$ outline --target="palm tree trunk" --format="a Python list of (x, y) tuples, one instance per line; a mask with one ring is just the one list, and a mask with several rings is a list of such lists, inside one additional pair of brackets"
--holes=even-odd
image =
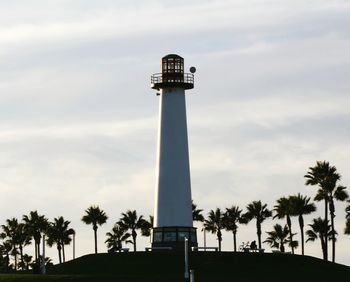
[(233, 236), (234, 246), (234, 252), (238, 251), (237, 250), (236, 245), (236, 232), (233, 232)]
[(22, 270), (24, 265), (23, 252), (23, 246), (21, 245), (19, 245), (21, 260), (22, 268)]
[(57, 247), (59, 259), (59, 262), (61, 265), (62, 261), (61, 252), (61, 248), (59, 244), (57, 244)]
[(280, 245), (280, 250), (283, 254), (285, 251), (284, 245), (282, 242)]
[(15, 263), (14, 267), (16, 271), (17, 269), (17, 251), (16, 246), (14, 243), (13, 247), (14, 253)]
[(38, 260), (40, 256), (40, 239), (37, 244)]
[(221, 248), (222, 234), (220, 229), (219, 228), (217, 232), (217, 236), (218, 242), (219, 252), (221, 252)]
[(286, 220), (287, 218), (287, 223), (289, 230), (289, 235), (290, 239), (291, 247), (292, 254), (294, 254), (293, 238), (293, 235), (291, 227), (291, 220), (289, 215), (287, 215)]
[(327, 246), (325, 240), (326, 235), (323, 237), (322, 235), (320, 238), (323, 255), (323, 259), (325, 260), (328, 260), (327, 255), (326, 248)]
[(37, 244), (38, 243), (34, 242), (35, 250), (35, 260), (36, 262), (38, 258), (37, 249)]
[(261, 241), (261, 224), (259, 220), (258, 219), (256, 223), (257, 228), (258, 244), (260, 250), (262, 248)]
[(335, 235), (335, 229), (334, 224), (335, 212), (334, 201), (332, 197), (330, 200), (330, 211), (331, 221), (332, 239), (332, 262), (335, 262), (335, 240), (336, 242)]
[(63, 258), (63, 262), (65, 262), (65, 247), (63, 242), (62, 245), (62, 250)]
[(9, 253), (6, 253), (6, 266), (8, 270), (9, 268), (10, 262), (10, 258)]
[[(325, 236), (324, 240), (325, 240), (324, 244), (325, 248), (324, 252), (325, 252), (324, 256), (326, 261), (327, 259), (328, 261), (328, 235), (326, 232)], [(326, 197), (325, 202), (325, 220), (327, 223), (328, 225), (328, 200)]]
[(95, 254), (97, 254), (98, 253), (97, 248), (97, 228), (99, 227), (95, 226), (93, 228), (94, 232), (94, 236), (95, 246)]
[(134, 252), (136, 252), (137, 248), (136, 244), (136, 240), (137, 234), (135, 230), (133, 228), (132, 232), (133, 244)]
[(303, 232), (304, 226), (304, 221), (302, 215), (299, 215), (299, 222), (301, 234), (301, 243), (302, 251), (302, 255), (304, 255), (304, 230)]

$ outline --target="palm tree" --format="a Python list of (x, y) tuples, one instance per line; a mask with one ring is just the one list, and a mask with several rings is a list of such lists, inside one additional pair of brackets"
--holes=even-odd
[[(12, 243), (7, 240), (5, 242), (4, 240), (2, 244), (0, 244), (0, 251), (1, 257), (4, 257), (4, 266), (6, 271), (8, 271), (10, 268), (10, 255), (12, 248)], [(3, 233), (2, 235), (1, 233), (1, 238), (4, 239)]]
[(327, 254), (326, 250), (327, 246), (326, 241), (331, 232), (329, 222), (319, 217), (315, 219), (313, 219), (313, 223), (308, 225), (312, 228), (311, 229), (306, 231), (308, 238), (305, 242), (314, 241), (319, 238), (321, 242), (321, 246), (324, 260), (327, 260)]
[(26, 227), (24, 223), (19, 223), (17, 230), (17, 241), (19, 248), (21, 258), (21, 262), (22, 266), (26, 264), (24, 264), (24, 259), (23, 248), (28, 245), (31, 244), (31, 238), (26, 229)]
[(98, 225), (102, 226), (101, 225), (107, 222), (108, 217), (104, 211), (99, 208), (99, 206), (90, 206), (89, 208), (85, 210), (85, 214), (82, 218), (82, 221), (87, 224), (92, 224), (94, 232), (95, 250), (95, 254), (97, 254), (97, 233)]
[[(334, 173), (333, 168), (331, 169), (328, 162), (324, 161), (322, 162), (317, 160), (316, 165), (317, 166), (311, 167), (309, 167), (309, 171), (307, 173), (304, 177), (307, 179), (305, 183), (306, 185), (310, 185), (314, 186), (315, 185), (319, 186), (319, 189), (314, 199), (316, 201), (320, 201), (324, 200), (325, 206), (325, 215), (324, 219), (327, 223), (328, 221), (328, 199), (327, 194), (325, 190), (325, 184), (326, 180), (330, 174)], [(326, 235), (325, 242), (325, 255), (327, 261), (328, 259), (328, 235), (326, 232), (325, 237)]]
[[(63, 262), (65, 262), (66, 261), (65, 256), (65, 245), (70, 245), (70, 244), (72, 241), (73, 236), (75, 236), (75, 230), (72, 228), (68, 228), (68, 225), (67, 228), (63, 231), (62, 238), (62, 246)], [(70, 223), (69, 220), (68, 222)]]
[[(198, 222), (203, 223), (204, 221), (204, 216), (202, 214), (203, 209), (198, 209), (197, 205), (192, 201), (192, 220)], [(204, 247), (206, 247), (206, 231), (204, 227), (203, 228), (202, 226), (201, 231), (203, 231), (204, 237)]]
[(260, 250), (261, 248), (261, 236), (262, 232), (261, 229), (261, 225), (265, 219), (266, 219), (272, 216), (272, 212), (268, 209), (267, 208), (267, 204), (262, 204), (261, 201), (254, 201), (246, 206), (247, 210), (247, 211), (243, 216), (244, 220), (245, 218), (245, 223), (247, 223), (253, 219), (255, 218), (256, 220), (257, 233), (258, 239), (258, 244)]
[[(65, 262), (65, 255), (64, 246), (65, 244), (69, 244), (71, 241), (71, 237), (69, 236), (73, 235), (74, 231), (72, 228), (69, 228), (70, 221), (67, 221), (61, 216), (57, 218), (54, 218), (54, 220), (49, 226), (47, 233), (48, 237), (47, 242), (50, 247), (54, 244), (56, 244), (58, 252), (59, 260), (60, 263), (62, 263), (62, 256), (63, 254), (63, 262)], [(62, 250), (62, 255), (61, 256), (61, 252)]]
[(23, 216), (23, 220), (25, 224), (25, 229), (28, 234), (34, 239), (35, 244), (35, 262), (40, 256), (40, 244), (42, 236), (42, 235), (46, 230), (48, 226), (48, 222), (47, 218), (43, 215), (39, 215), (37, 211), (32, 211), (28, 214), (30, 215), (25, 215)]
[(238, 206), (233, 206), (230, 208), (226, 208), (226, 212), (224, 213), (223, 218), (224, 228), (228, 231), (232, 231), (233, 237), (234, 248), (234, 252), (238, 251), (237, 250), (236, 238), (238, 226), (238, 223), (243, 223), (243, 219), (241, 215), (242, 211), (243, 210), (240, 210)]
[[(277, 200), (277, 205), (274, 206), (274, 211), (277, 213), (272, 217), (281, 219), (285, 217), (289, 232), (289, 242), (293, 242), (292, 224), (291, 219), (291, 215), (293, 214), (291, 198), (281, 197), (281, 198)], [(293, 243), (291, 243), (291, 246), (292, 254), (294, 254), (294, 247), (295, 247)]]
[(108, 252), (113, 252), (118, 251), (120, 252), (122, 248), (122, 242), (123, 242), (127, 243), (125, 244), (132, 243), (132, 241), (127, 239), (132, 235), (129, 233), (127, 233), (127, 229), (123, 228), (119, 223), (115, 223), (115, 224), (112, 229), (112, 232), (107, 232), (106, 234), (107, 238), (105, 242), (107, 244)]
[(350, 220), (348, 219), (347, 218), (346, 225), (344, 230), (344, 234), (345, 234), (349, 235), (350, 233)]
[(204, 216), (203, 218), (202, 212), (203, 210), (202, 209), (198, 209), (196, 204), (194, 202), (193, 204), (193, 199), (192, 202), (192, 215), (193, 221), (203, 222), (204, 220)]
[(17, 269), (17, 261), (18, 249), (17, 249), (19, 233), (19, 224), (17, 219), (15, 218), (11, 218), (13, 219), (8, 219), (6, 220), (6, 224), (1, 226), (3, 231), (3, 233), (2, 237), (12, 244), (11, 254), (14, 256), (15, 262), (14, 267), (16, 271)]
[(136, 229), (140, 229), (144, 226), (145, 222), (142, 215), (138, 217), (136, 210), (130, 211), (132, 210), (129, 210), (125, 213), (121, 213), (122, 217), (118, 223), (121, 227), (131, 231), (132, 240), (133, 242), (134, 251), (135, 253), (137, 249), (136, 242), (137, 234)]
[(150, 215), (149, 218), (149, 220), (144, 220), (144, 222), (141, 228), (141, 235), (143, 236), (150, 237), (150, 242), (151, 240), (151, 233), (153, 226), (154, 221), (154, 217)]
[(344, 231), (345, 234), (350, 235), (350, 201), (348, 199), (347, 203), (349, 204), (346, 208), (345, 210), (346, 212), (346, 225)]
[(340, 180), (340, 174), (334, 174), (332, 178), (327, 186), (328, 195), (329, 199), (329, 206), (331, 221), (331, 227), (332, 249), (332, 262), (335, 262), (335, 247), (336, 239), (335, 237), (337, 233), (335, 229), (334, 219), (335, 217), (335, 205), (334, 200), (340, 201), (344, 201), (349, 198), (349, 196), (346, 190), (346, 186), (337, 185), (337, 181)]
[[(315, 198), (316, 202), (317, 201), (325, 200), (325, 220), (328, 221), (328, 204), (329, 208), (331, 220), (331, 228), (332, 232), (330, 233), (332, 237), (332, 262), (335, 262), (335, 245), (336, 239), (335, 237), (336, 233), (334, 225), (335, 209), (334, 200), (345, 201), (349, 196), (347, 192), (345, 191), (346, 187), (344, 186), (338, 185), (338, 181), (340, 181), (341, 177), (337, 170), (335, 166), (330, 166), (328, 162), (325, 161), (321, 162), (318, 161), (315, 167), (309, 169), (309, 173), (304, 177), (307, 178), (306, 185), (318, 185), (320, 188)], [(328, 234), (326, 234), (326, 256), (328, 260)]]
[(15, 259), (15, 271), (17, 268), (17, 257), (18, 253), (21, 257), (21, 261), (23, 265), (23, 247), (30, 244), (31, 243), (31, 239), (25, 229), (25, 225), (22, 223), (18, 223), (18, 222), (17, 218), (13, 218), (11, 219), (7, 219), (6, 221), (6, 225), (2, 225), (3, 233), (2, 237), (12, 244), (12, 248), (11, 252)]
[(23, 260), (22, 265), (23, 263), (22, 269), (25, 270), (29, 270), (29, 266), (32, 262), (32, 259), (33, 257), (27, 254), (24, 254), (23, 256)]
[(280, 251), (284, 253), (285, 252), (285, 248), (284, 245), (291, 241), (286, 237), (290, 236), (289, 233), (289, 229), (287, 225), (286, 224), (283, 228), (280, 224), (277, 224), (273, 226), (273, 230), (269, 232), (265, 232), (269, 235), (268, 238), (263, 242), (265, 243), (269, 243), (272, 248), (279, 248)]
[(55, 223), (51, 223), (47, 231), (47, 243), (49, 247), (52, 247), (55, 243), (57, 248), (59, 260), (60, 265), (62, 262), (62, 252), (61, 254), (62, 248), (62, 243), (59, 234), (58, 225), (57, 227)]
[(204, 221), (204, 226), (205, 230), (209, 231), (214, 234), (216, 233), (217, 238), (218, 242), (219, 251), (221, 251), (222, 234), (221, 230), (224, 228), (223, 217), (223, 212), (218, 208), (214, 211), (215, 210), (211, 210), (208, 214), (208, 218)]
[(312, 213), (316, 211), (316, 207), (314, 203), (310, 203), (311, 199), (306, 196), (302, 196), (299, 192), (298, 194), (290, 197), (292, 208), (292, 214), (298, 216), (298, 218), (300, 229), (301, 239), (302, 255), (304, 255), (304, 222), (303, 215), (307, 215)]

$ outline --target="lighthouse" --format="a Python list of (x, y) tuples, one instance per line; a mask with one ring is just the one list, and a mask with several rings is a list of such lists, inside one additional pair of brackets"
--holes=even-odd
[(188, 143), (186, 110), (185, 91), (194, 88), (194, 76), (195, 68), (191, 66), (190, 73), (184, 73), (184, 58), (174, 54), (169, 54), (161, 59), (161, 73), (156, 73), (151, 76), (151, 87), (156, 90), (159, 97), (159, 120), (157, 154), (154, 218), (152, 237), (152, 248), (157, 249), (170, 248), (173, 250), (183, 250), (185, 237), (187, 238), (190, 246), (197, 246), (196, 228), (193, 227), (192, 212), (192, 203)]

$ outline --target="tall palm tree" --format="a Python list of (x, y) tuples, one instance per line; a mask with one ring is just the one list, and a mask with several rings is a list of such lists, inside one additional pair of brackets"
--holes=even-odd
[(263, 203), (259, 200), (260, 201), (254, 201), (246, 206), (247, 212), (243, 215), (243, 219), (244, 217), (246, 223), (250, 222), (251, 220), (255, 218), (256, 220), (256, 226), (257, 230), (258, 242), (259, 249), (261, 249), (262, 248), (261, 243), (261, 233), (262, 235), (261, 227), (262, 223), (268, 218), (272, 216), (272, 212), (268, 209), (267, 208), (267, 204), (261, 204)]
[(321, 246), (324, 260), (327, 260), (327, 256), (326, 247), (327, 249), (326, 241), (331, 232), (331, 229), (328, 221), (319, 217), (315, 219), (313, 219), (313, 223), (308, 225), (312, 228), (306, 231), (308, 238), (305, 242), (314, 241), (319, 238), (321, 242)]
[(70, 243), (71, 239), (71, 235), (73, 235), (74, 231), (72, 228), (69, 228), (70, 221), (67, 221), (61, 216), (57, 218), (54, 218), (54, 221), (50, 223), (49, 227), (47, 231), (48, 239), (47, 237), (47, 242), (50, 247), (54, 244), (56, 244), (58, 252), (59, 260), (60, 263), (62, 263), (62, 255), (63, 257), (63, 262), (65, 262), (65, 258), (64, 245)]
[(292, 207), (292, 211), (293, 215), (298, 216), (299, 225), (300, 229), (301, 239), (302, 255), (304, 255), (304, 222), (303, 215), (307, 215), (312, 213), (316, 211), (316, 207), (314, 203), (310, 203), (311, 199), (307, 196), (303, 196), (299, 193), (296, 195), (294, 195), (290, 197)]
[(18, 240), (18, 228), (19, 224), (17, 219), (15, 218), (11, 218), (13, 219), (8, 219), (6, 220), (6, 224), (1, 226), (3, 231), (3, 235), (0, 237), (2, 237), (12, 244), (11, 253), (14, 257), (15, 261), (14, 267), (16, 271), (17, 269), (17, 258), (18, 252), (17, 248)]
[[(63, 259), (64, 263), (66, 261), (65, 254), (65, 245), (70, 245), (73, 239), (73, 236), (75, 236), (75, 230), (72, 228), (68, 228), (68, 226), (66, 226), (67, 228), (63, 231), (62, 238), (62, 249)], [(71, 222), (67, 221), (69, 222), (68, 224)]]
[(125, 242), (126, 244), (131, 243), (132, 243), (132, 241), (127, 239), (132, 235), (129, 233), (127, 233), (127, 229), (123, 228), (125, 227), (120, 226), (120, 224), (116, 223), (113, 227), (111, 232), (107, 232), (106, 234), (107, 238), (105, 242), (107, 244), (108, 252), (114, 252), (118, 251), (120, 252), (122, 248), (122, 243)]
[[(327, 223), (328, 221), (328, 196), (325, 190), (325, 184), (330, 174), (334, 173), (333, 167), (332, 169), (331, 169), (328, 162), (324, 161), (317, 161), (315, 166), (313, 167), (309, 167), (309, 170), (305, 176), (306, 180), (305, 184), (315, 186), (315, 185), (319, 186), (319, 189), (314, 199), (316, 201), (320, 201), (324, 200), (325, 208), (325, 214), (324, 219)], [(325, 242), (325, 255), (327, 261), (328, 259), (328, 235), (326, 232), (325, 237), (326, 235)]]
[[(272, 217), (275, 218), (280, 218), (278, 219), (286, 218), (286, 222), (288, 227), (289, 233), (289, 241), (293, 242), (293, 235), (292, 228), (291, 215), (293, 215), (292, 205), (291, 198), (282, 197), (277, 200), (277, 205), (274, 206), (274, 210), (276, 214)], [(295, 244), (291, 243), (291, 246), (292, 254), (294, 254), (294, 245)]]
[(336, 237), (335, 237), (337, 233), (335, 229), (334, 219), (335, 217), (335, 200), (340, 201), (344, 201), (349, 198), (349, 196), (346, 190), (346, 186), (337, 185), (337, 181), (340, 180), (340, 174), (334, 174), (329, 183), (327, 186), (328, 195), (329, 199), (329, 207), (331, 222), (331, 227), (332, 249), (332, 262), (335, 262), (335, 249)]
[(22, 266), (25, 265), (24, 259), (23, 248), (26, 246), (31, 244), (31, 237), (29, 233), (27, 232), (26, 227), (24, 223), (20, 223), (18, 224), (17, 233), (17, 241), (19, 248), (21, 258), (21, 262)]
[(107, 222), (108, 217), (104, 211), (99, 208), (99, 206), (90, 206), (89, 208), (85, 210), (85, 214), (82, 218), (82, 221), (87, 224), (92, 224), (94, 232), (95, 250), (95, 254), (97, 254), (97, 233), (98, 225), (102, 225)]
[(59, 234), (58, 227), (57, 229), (55, 225), (54, 227), (54, 223), (51, 223), (47, 231), (47, 243), (49, 247), (52, 247), (55, 243), (57, 248), (59, 260), (60, 265), (62, 262), (62, 243)]
[(131, 230), (132, 241), (133, 241), (134, 252), (136, 252), (137, 248), (136, 243), (137, 234), (136, 230), (141, 229), (143, 225), (144, 227), (145, 221), (142, 215), (138, 217), (136, 210), (130, 211), (132, 210), (129, 210), (125, 213), (120, 214), (122, 215), (122, 216), (119, 222), (118, 222), (120, 226), (128, 230)]
[(37, 211), (30, 211), (29, 215), (25, 215), (23, 216), (23, 220), (25, 224), (25, 229), (28, 234), (34, 239), (35, 244), (35, 261), (37, 261), (40, 256), (40, 244), (42, 236), (43, 233), (47, 230), (48, 224), (48, 219), (43, 215), (39, 215)]
[(291, 241), (286, 237), (290, 236), (289, 233), (289, 229), (287, 225), (286, 224), (283, 228), (280, 224), (277, 224), (273, 226), (273, 230), (269, 232), (265, 232), (269, 235), (268, 237), (264, 242), (264, 243), (268, 243), (273, 248), (278, 248), (281, 252), (285, 253), (285, 249), (284, 245)]
[(243, 223), (243, 219), (241, 215), (242, 211), (238, 206), (233, 206), (230, 208), (226, 208), (226, 210), (223, 216), (223, 219), (224, 227), (227, 231), (231, 231), (233, 235), (234, 251), (236, 253), (237, 249), (236, 239), (238, 227), (238, 223)]
[(221, 231), (224, 227), (223, 216), (223, 212), (219, 209), (221, 208), (217, 208), (214, 212), (214, 210), (212, 210), (208, 213), (208, 217), (204, 222), (204, 229), (214, 234), (216, 233), (217, 238), (218, 242), (219, 251), (221, 251), (222, 233)]
[[(315, 198), (316, 202), (317, 201), (325, 200), (325, 220), (328, 221), (328, 205), (331, 219), (331, 228), (332, 232), (330, 233), (332, 237), (332, 261), (335, 262), (335, 245), (336, 239), (335, 237), (336, 233), (334, 225), (335, 211), (335, 207), (334, 200), (345, 201), (349, 196), (345, 189), (347, 187), (340, 185), (338, 185), (338, 181), (340, 181), (341, 177), (337, 170), (335, 166), (330, 166), (328, 162), (325, 161), (321, 162), (317, 162), (316, 166), (312, 168), (309, 168), (309, 173), (304, 177), (307, 178), (306, 185), (318, 185), (320, 188)], [(328, 234), (326, 234), (326, 256), (328, 260)]]

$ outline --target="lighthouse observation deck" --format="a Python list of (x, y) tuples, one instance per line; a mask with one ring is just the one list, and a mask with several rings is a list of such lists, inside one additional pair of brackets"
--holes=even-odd
[(162, 73), (156, 73), (151, 76), (151, 88), (154, 89), (158, 90), (163, 88), (167, 88), (176, 87), (187, 89), (193, 89), (194, 87), (194, 75), (191, 73), (183, 73), (181, 77), (178, 76), (174, 77), (164, 76), (164, 74)]
[(154, 89), (172, 88), (172, 87), (176, 88), (191, 89), (194, 87), (194, 75), (191, 73), (184, 73), (184, 58), (174, 54), (170, 54), (162, 58), (161, 66), (162, 72), (151, 75), (151, 87)]

